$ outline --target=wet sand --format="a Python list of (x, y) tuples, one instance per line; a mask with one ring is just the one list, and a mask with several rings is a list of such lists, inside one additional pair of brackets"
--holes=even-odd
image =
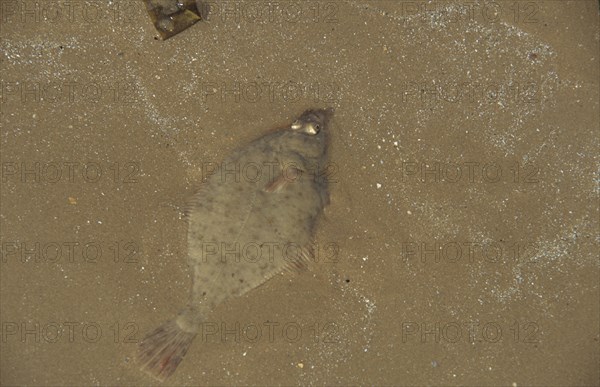
[(363, 383), (405, 385), (596, 385), (600, 384), (598, 257), (599, 7), (597, 1), (487, 2), (356, 1), (295, 3), (233, 2), (214, 4), (208, 19), (163, 42), (137, 1), (74, 2), (70, 8), (58, 3), (3, 0), (1, 4), (1, 226), (0, 296), (1, 308), (0, 385), (146, 385), (155, 382), (139, 370), (134, 357), (138, 340), (184, 306), (191, 280), (186, 265), (186, 224), (181, 214), (187, 197), (197, 189), (205, 171), (235, 148), (294, 118), (306, 108), (332, 106), (336, 109), (331, 136), (331, 202), (317, 230), (319, 258), (307, 272), (276, 277), (254, 291), (217, 308), (175, 374), (163, 385), (343, 385)]

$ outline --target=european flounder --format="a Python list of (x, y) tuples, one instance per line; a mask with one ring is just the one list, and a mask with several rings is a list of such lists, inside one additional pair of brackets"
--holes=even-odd
[(189, 304), (176, 318), (165, 323), (146, 336), (140, 344), (138, 356), (142, 369), (161, 380), (170, 376), (183, 358), (202, 324), (215, 306), (229, 298), (239, 296), (262, 284), (276, 274), (302, 267), (314, 254), (312, 246), (316, 222), (329, 200), (326, 176), (323, 172), (327, 161), (327, 127), (332, 114), (332, 109), (306, 110), (289, 126), (269, 133), (238, 150), (220, 164), (204, 182), (200, 190), (192, 199), (186, 209), (188, 224), (188, 255), (190, 268), (193, 272), (193, 283)]

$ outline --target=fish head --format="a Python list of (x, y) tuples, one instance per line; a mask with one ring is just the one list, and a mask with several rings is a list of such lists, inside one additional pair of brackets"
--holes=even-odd
[(290, 125), (289, 129), (293, 138), (292, 140), (295, 144), (296, 151), (305, 157), (314, 161), (318, 161), (324, 157), (327, 149), (328, 126), (334, 111), (331, 107), (327, 109), (309, 109), (304, 112)]
[(327, 109), (311, 109), (307, 110), (296, 120), (292, 123), (291, 128), (292, 130), (310, 135), (318, 135), (322, 131), (326, 131), (328, 123), (333, 114), (333, 108), (329, 108)]

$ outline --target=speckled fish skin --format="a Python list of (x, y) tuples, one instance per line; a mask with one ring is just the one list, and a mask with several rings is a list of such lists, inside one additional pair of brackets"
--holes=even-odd
[(329, 200), (326, 178), (321, 174), (327, 161), (328, 133), (327, 125), (333, 113), (330, 108), (306, 111), (288, 127), (271, 132), (236, 151), (221, 163), (216, 171), (207, 178), (199, 192), (192, 198), (186, 210), (188, 221), (188, 255), (190, 268), (193, 272), (193, 283), (189, 305), (173, 320), (167, 322), (151, 333), (140, 343), (139, 356), (143, 369), (159, 379), (164, 380), (173, 373), (189, 347), (201, 324), (215, 307), (229, 298), (239, 296), (262, 284), (274, 275), (299, 268), (314, 255), (312, 246), (316, 222)]

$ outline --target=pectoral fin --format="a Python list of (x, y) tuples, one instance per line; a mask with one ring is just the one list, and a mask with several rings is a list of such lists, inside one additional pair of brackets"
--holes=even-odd
[(281, 192), (285, 187), (299, 179), (303, 171), (294, 167), (289, 167), (284, 169), (283, 169), (279, 175), (265, 186), (264, 191), (270, 193), (277, 192)]

